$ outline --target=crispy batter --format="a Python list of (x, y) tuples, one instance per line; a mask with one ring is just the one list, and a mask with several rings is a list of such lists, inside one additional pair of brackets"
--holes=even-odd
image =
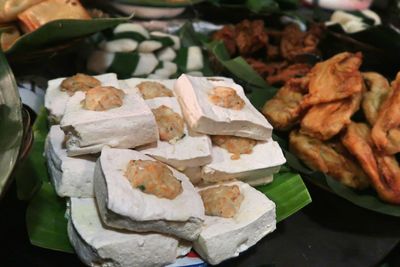
[(302, 78), (295, 78), (290, 80), (277, 92), (273, 98), (266, 102), (262, 109), (262, 112), (275, 129), (284, 130), (289, 129), (296, 124), (299, 120), (303, 112), (303, 110), (300, 105), (301, 101), (303, 97), (308, 91), (308, 80), (307, 76)]
[(362, 77), (359, 68), (362, 62), (362, 57), (361, 53), (352, 54), (348, 52), (344, 52), (334, 56), (326, 61), (316, 64), (309, 73), (310, 78), (309, 93), (303, 100), (302, 106), (306, 107), (317, 104), (330, 102), (346, 98), (362, 91), (363, 87)]
[(245, 58), (245, 59), (250, 66), (258, 73), (262, 76), (273, 75), (277, 73), (282, 69), (288, 66), (288, 62), (284, 61), (280, 62), (274, 62), (266, 63), (260, 60), (259, 60), (252, 58)]
[(158, 128), (160, 140), (165, 141), (174, 142), (184, 137), (184, 122), (183, 118), (179, 114), (175, 112), (170, 108), (164, 105), (152, 110), (156, 120)]
[(209, 188), (199, 192), (204, 204), (205, 210), (206, 215), (211, 216), (217, 216), (226, 218), (230, 218), (234, 217), (239, 210), (244, 197), (241, 193), (239, 188), (237, 185), (229, 186), (225, 186), (221, 185), (221, 186)]
[(367, 176), (358, 164), (347, 154), (345, 150), (340, 144), (329, 142), (324, 142), (306, 135), (302, 134), (295, 130), (290, 133), (289, 142), (290, 150), (296, 155), (309, 167), (314, 170), (318, 170), (331, 176), (347, 186), (357, 189), (365, 189), (369, 184)]
[(248, 55), (258, 51), (259, 50), (266, 47), (268, 43), (268, 37), (265, 30), (264, 26), (264, 22), (261, 20), (256, 20), (252, 21), (248, 20), (244, 20), (236, 25), (236, 35), (235, 39), (240, 55)]
[(212, 89), (209, 93), (208, 97), (211, 102), (215, 105), (225, 108), (236, 110), (242, 110), (245, 105), (245, 104), (244, 100), (240, 97), (234, 89), (228, 87), (218, 86)]
[(350, 118), (359, 108), (362, 96), (362, 93), (358, 93), (353, 96), (348, 98), (328, 103), (319, 104), (311, 107), (304, 117), (301, 122), (301, 132), (321, 140), (327, 140), (339, 133), (343, 128), (351, 122)]
[(220, 30), (215, 32), (212, 37), (213, 40), (218, 40), (223, 41), (224, 44), (228, 51), (231, 56), (235, 55), (237, 50), (236, 45), (235, 37), (236, 35), (235, 26), (231, 25), (226, 25)]
[(162, 84), (158, 82), (146, 81), (145, 82), (141, 82), (137, 87), (145, 100), (154, 98), (159, 97), (173, 97), (173, 94), (171, 90), (167, 88)]
[(123, 99), (125, 95), (124, 91), (110, 86), (106, 87), (98, 86), (87, 91), (85, 98), (83, 101), (83, 107), (88, 110), (97, 111), (104, 111), (119, 107), (123, 105)]
[(400, 204), (400, 168), (394, 156), (385, 156), (376, 151), (375, 150), (371, 137), (371, 130), (367, 124), (363, 123), (351, 123), (348, 127), (346, 133), (342, 138), (342, 142), (347, 149), (357, 158), (365, 172), (367, 173), (373, 186), (378, 193), (380, 198), (388, 202), (396, 204)]
[(301, 77), (305, 76), (311, 69), (311, 66), (307, 64), (299, 63), (297, 64), (293, 64), (279, 70), (279, 72), (274, 75), (271, 75), (266, 78), (267, 82), (272, 85), (278, 84), (282, 84), (292, 78)]
[(214, 144), (221, 147), (225, 149), (229, 152), (233, 154), (231, 157), (232, 161), (240, 158), (240, 154), (251, 154), (255, 145), (257, 144), (257, 141), (252, 139), (241, 137), (234, 136), (220, 135), (212, 135), (211, 138)]
[(285, 59), (292, 60), (297, 56), (303, 54), (309, 53), (314, 54), (318, 53), (317, 47), (322, 34), (322, 30), (321, 26), (316, 24), (312, 25), (309, 31), (305, 32), (301, 31), (297, 24), (290, 24), (285, 27), (280, 45), (282, 55)]
[(393, 91), (385, 101), (382, 105), (379, 111), (378, 116), (372, 130), (372, 138), (378, 150), (387, 154), (392, 155), (396, 153), (400, 152), (400, 71), (397, 75), (396, 80), (392, 82)]
[(73, 95), (76, 91), (87, 91), (90, 89), (101, 85), (101, 82), (97, 79), (91, 76), (84, 74), (78, 73), (75, 75), (70, 77), (63, 80), (60, 86), (61, 91), (66, 91), (69, 95)]
[(386, 99), (392, 91), (392, 90), (387, 79), (378, 73), (374, 72), (367, 72), (362, 74), (367, 92), (364, 94), (362, 102), (362, 107), (365, 115), (370, 125), (374, 125), (378, 116), (378, 112), (382, 104)]
[(175, 199), (183, 191), (181, 183), (175, 176), (174, 178), (172, 171), (165, 165), (161, 163), (156, 161), (146, 160), (131, 160), (128, 164), (126, 171), (125, 176), (128, 180), (133, 188), (137, 188), (146, 193), (155, 195), (160, 198)]

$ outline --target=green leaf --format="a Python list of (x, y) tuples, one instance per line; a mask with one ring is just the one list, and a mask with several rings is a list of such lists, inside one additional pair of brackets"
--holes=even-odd
[(52, 186), (49, 182), (45, 182), (42, 186), (40, 190), (31, 201), (27, 209), (26, 218), (28, 233), (31, 243), (36, 246), (49, 249), (65, 252), (74, 253), (68, 238), (67, 229), (67, 219), (65, 218), (66, 206), (65, 199), (62, 199), (57, 196)]
[(58, 20), (47, 23), (38, 29), (30, 33), (24, 35), (16, 41), (14, 45), (10, 49), (6, 51), (7, 56), (12, 56), (16, 54), (21, 54), (39, 50), (53, 46), (66, 44), (64, 43), (74, 39), (84, 37), (89, 35), (117, 25), (121, 23), (129, 20), (129, 18), (101, 18), (103, 19), (81, 20)]
[(307, 205), (312, 201), (310, 196), (304, 183), (299, 175), (291, 172), (281, 172), (274, 175), (274, 179), (273, 183), (266, 185), (257, 187), (258, 190), (262, 192), (276, 204), (276, 210), (277, 222), (281, 221), (285, 219), (291, 215), (295, 213)]
[(248, 0), (245, 2), (245, 6), (250, 10), (255, 13), (260, 13), (275, 12), (279, 10), (279, 5), (276, 1), (272, 0)]
[(4, 194), (10, 182), (11, 174), (18, 159), (19, 151), (23, 134), (22, 115), (21, 111), (22, 107), (17, 87), (14, 76), (3, 53), (0, 50), (0, 171), (0, 197)]
[(30, 153), (27, 158), (18, 169), (16, 174), (17, 192), (18, 198), (22, 200), (27, 200), (31, 199), (34, 195), (40, 188), (43, 182), (47, 182), (49, 181), (45, 158), (43, 156), (45, 141), (48, 131), (48, 127), (47, 120), (48, 114), (44, 106), (39, 113), (33, 126), (33, 130), (34, 140)]

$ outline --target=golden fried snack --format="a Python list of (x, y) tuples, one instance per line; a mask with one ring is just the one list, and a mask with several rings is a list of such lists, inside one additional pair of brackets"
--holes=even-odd
[(396, 204), (400, 204), (400, 168), (394, 156), (385, 156), (375, 151), (370, 135), (371, 131), (368, 125), (364, 123), (353, 123), (348, 126), (346, 133), (342, 138), (342, 142), (347, 149), (357, 158), (363, 169), (368, 175), (373, 186), (378, 193), (379, 197), (385, 201)]
[(374, 72), (361, 73), (365, 83), (367, 92), (364, 94), (362, 102), (362, 107), (366, 118), (370, 125), (374, 125), (375, 122), (378, 116), (378, 112), (382, 104), (386, 99), (392, 91), (392, 90), (387, 79), (378, 73)]
[(236, 43), (235, 39), (236, 35), (235, 26), (233, 25), (225, 25), (223, 28), (215, 32), (212, 37), (213, 40), (218, 40), (223, 41), (224, 44), (227, 49), (228, 53), (232, 56), (236, 54), (237, 49), (236, 47)]
[(350, 117), (359, 109), (362, 96), (360, 92), (351, 97), (344, 99), (328, 103), (324, 103), (313, 106), (305, 115), (301, 122), (301, 132), (308, 135), (316, 138), (320, 140), (327, 140), (339, 133), (343, 128), (351, 122)]
[(273, 126), (275, 128), (281, 130), (289, 129), (298, 122), (301, 116), (303, 110), (300, 105), (301, 101), (303, 97), (308, 91), (308, 80), (306, 76), (302, 78), (297, 78), (289, 80), (275, 95), (273, 98), (266, 102), (262, 109), (262, 112)]
[(375, 145), (379, 151), (384, 153), (390, 155), (400, 152), (400, 71), (397, 75), (396, 80), (392, 82), (393, 91), (385, 101), (382, 105), (379, 111), (378, 116), (372, 130), (372, 140), (374, 141)]
[(18, 15), (18, 19), (21, 21), (21, 25), (24, 31), (29, 32), (33, 31), (40, 27), (48, 22), (60, 19), (91, 19), (90, 15), (89, 15), (85, 9), (78, 0), (47, 0), (42, 2), (27, 9), (23, 12)]
[(359, 165), (354, 161), (343, 147), (339, 143), (324, 142), (306, 135), (302, 134), (296, 130), (295, 130), (290, 133), (289, 140), (290, 151), (294, 153), (300, 159), (310, 168), (324, 173), (331, 176), (347, 186), (357, 189), (363, 189), (369, 186), (369, 182), (368, 178)]
[(307, 64), (301, 63), (296, 63), (298, 64), (293, 64), (279, 70), (275, 75), (271, 75), (266, 78), (267, 82), (272, 85), (285, 83), (287, 81), (292, 78), (301, 77), (305, 76), (311, 69), (311, 66)]
[(344, 52), (334, 56), (326, 61), (316, 64), (308, 74), (310, 78), (309, 93), (303, 100), (302, 106), (306, 107), (317, 104), (330, 102), (346, 98), (362, 91), (363, 87), (363, 81), (359, 68), (362, 62), (362, 53), (354, 53)]
[(252, 21), (248, 20), (244, 20), (236, 25), (236, 36), (235, 40), (240, 54), (243, 55), (248, 55), (258, 51), (259, 50), (266, 47), (268, 43), (268, 37), (265, 30), (264, 25), (264, 20), (256, 20)]
[(44, 0), (0, 0), (0, 23), (9, 22), (17, 19), (18, 14), (22, 12), (30, 7), (35, 5), (43, 1)]

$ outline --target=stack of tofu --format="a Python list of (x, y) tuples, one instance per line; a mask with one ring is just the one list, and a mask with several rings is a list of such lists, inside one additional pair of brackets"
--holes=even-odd
[(52, 124), (47, 139), (45, 152), (52, 182), (58, 195), (70, 198), (68, 233), (72, 244), (81, 260), (89, 266), (163, 266), (174, 263), (176, 259), (185, 255), (193, 248), (209, 264), (217, 264), (229, 258), (236, 257), (276, 228), (275, 204), (251, 186), (269, 183), (285, 160), (279, 145), (271, 139), (272, 128), (265, 118), (254, 108), (246, 97), (242, 87), (230, 79), (221, 77), (196, 77), (183, 74), (176, 80), (162, 80), (138, 79), (118, 80), (115, 74), (106, 74), (93, 77), (81, 74), (49, 81), (45, 103)]

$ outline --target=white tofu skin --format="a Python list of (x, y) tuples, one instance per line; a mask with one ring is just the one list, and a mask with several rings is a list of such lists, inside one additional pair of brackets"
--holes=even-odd
[(193, 244), (194, 249), (204, 259), (211, 264), (218, 264), (227, 259), (236, 257), (242, 252), (254, 245), (265, 236), (276, 229), (275, 204), (271, 201), (263, 194), (247, 184), (239, 182), (226, 183), (226, 185), (235, 185), (239, 186), (241, 193), (245, 197), (237, 214), (232, 218), (225, 218), (214, 216), (206, 216), (202, 231), (198, 239)]
[(64, 132), (60, 129), (59, 124), (51, 127), (50, 131), (46, 140), (47, 144), (45, 153), (46, 153), (47, 162), (50, 174), (51, 181), (57, 193), (60, 197), (94, 197), (93, 184), (93, 179), (95, 164), (97, 158), (92, 156), (85, 156), (72, 158), (67, 156), (66, 150), (62, 145), (64, 138)]
[[(53, 121), (57, 123), (59, 122), (64, 114), (65, 109), (68, 101), (70, 97), (67, 92), (61, 91), (60, 85), (65, 78), (57, 78), (59, 79), (50, 80), (48, 83), (48, 88), (46, 89), (45, 102), (45, 106), (48, 110)], [(118, 80), (116, 74), (112, 73), (100, 75), (94, 77), (100, 81), (103, 86), (109, 86), (118, 87)]]
[(132, 187), (124, 175), (125, 169), (130, 160), (154, 160), (149, 157), (139, 152), (131, 150), (117, 149), (113, 149), (105, 147), (96, 166), (94, 183), (95, 193), (99, 209), (103, 222), (112, 227), (130, 230), (140, 232), (146, 232), (150, 231), (170, 234), (186, 240), (195, 240), (199, 234), (204, 216), (204, 209), (202, 201), (195, 189), (186, 176), (171, 168), (175, 177), (182, 182), (183, 192), (172, 200), (157, 197), (153, 195), (144, 193), (138, 189)]
[(174, 262), (181, 251), (182, 248), (178, 248), (179, 244), (178, 240), (172, 237), (154, 233), (143, 234), (124, 231), (120, 231), (104, 227), (101, 221), (95, 204), (95, 200), (91, 198), (85, 199), (71, 198), (71, 217), (68, 226), (68, 233), (71, 243), (79, 257), (86, 265), (91, 266), (124, 267), (143, 267), (164, 266)]
[[(252, 105), (245, 95), (242, 87), (226, 79), (222, 79), (201, 77), (195, 77), (183, 74), (177, 79), (174, 90), (183, 112), (185, 119), (190, 127), (195, 131), (208, 134), (232, 135), (250, 138), (257, 140), (266, 141), (271, 138), (272, 132), (272, 127), (262, 114)], [(215, 86), (220, 86), (229, 87), (235, 90), (238, 95), (244, 100), (245, 104), (244, 108), (240, 110), (234, 110), (221, 107), (212, 104), (208, 98), (208, 94)]]

